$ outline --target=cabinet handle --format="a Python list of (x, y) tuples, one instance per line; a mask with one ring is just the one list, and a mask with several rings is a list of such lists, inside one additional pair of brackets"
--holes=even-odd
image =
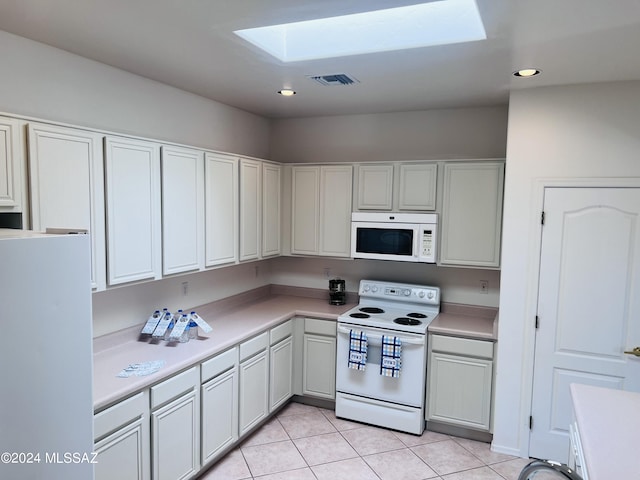
[(629, 351), (624, 351), (625, 354), (628, 354), (640, 357), (640, 347), (636, 347)]

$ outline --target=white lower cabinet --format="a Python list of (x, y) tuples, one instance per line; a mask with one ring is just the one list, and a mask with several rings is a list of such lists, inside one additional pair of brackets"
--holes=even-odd
[(172, 480), (192, 478), (200, 469), (200, 392), (199, 388), (200, 380), (198, 366), (192, 368), (165, 381), (151, 388), (151, 435), (152, 457), (152, 479), (157, 480)]
[(95, 480), (150, 480), (149, 411), (149, 400), (148, 391), (144, 391), (94, 415), (94, 433), (95, 439), (94, 450), (97, 455), (95, 469)]
[(238, 410), (238, 348), (235, 347), (222, 353), (203, 363), (201, 367), (202, 384), (201, 391), (202, 466), (217, 458), (238, 440), (238, 423), (239, 419)]
[(304, 322), (303, 351), (303, 367), (302, 394), (317, 397), (334, 400), (335, 396), (336, 323), (332, 321), (306, 318)]
[(241, 437), (268, 416), (269, 412), (269, 357), (268, 353), (269, 341), (269, 333), (265, 332), (245, 342), (240, 345), (239, 392), (239, 433)]
[(429, 338), (427, 405), (426, 420), (435, 421), (478, 430), (491, 431), (491, 417), (493, 373), (493, 358), (494, 342), (431, 334)]
[(270, 330), (270, 336), (270, 398), (269, 405), (270, 413), (282, 405), (293, 395), (293, 322), (290, 320)]

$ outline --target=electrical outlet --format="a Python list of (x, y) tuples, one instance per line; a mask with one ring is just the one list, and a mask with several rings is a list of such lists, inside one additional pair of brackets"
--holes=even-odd
[(187, 296), (188, 294), (189, 286), (189, 282), (185, 281), (186, 282), (182, 282), (182, 292), (183, 296)]
[(484, 294), (488, 294), (489, 282), (486, 280), (480, 280), (480, 293)]

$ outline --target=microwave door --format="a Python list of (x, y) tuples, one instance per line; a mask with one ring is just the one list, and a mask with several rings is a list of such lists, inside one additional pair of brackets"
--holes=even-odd
[(419, 244), (418, 228), (414, 225), (402, 224), (387, 224), (358, 222), (353, 224), (352, 233), (352, 257), (357, 258), (403, 261), (418, 261), (417, 255)]

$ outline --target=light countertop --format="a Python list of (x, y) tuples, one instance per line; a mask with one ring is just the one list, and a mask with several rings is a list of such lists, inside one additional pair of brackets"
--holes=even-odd
[(442, 303), (441, 308), (441, 312), (431, 323), (428, 328), (429, 333), (458, 336), (493, 341), (497, 341), (498, 315), (498, 310), (494, 308)]
[(640, 455), (638, 455), (638, 432), (640, 432), (640, 393), (636, 393), (572, 383), (570, 387), (575, 416), (586, 464), (586, 469), (590, 479), (596, 480), (623, 479), (640, 479)]

